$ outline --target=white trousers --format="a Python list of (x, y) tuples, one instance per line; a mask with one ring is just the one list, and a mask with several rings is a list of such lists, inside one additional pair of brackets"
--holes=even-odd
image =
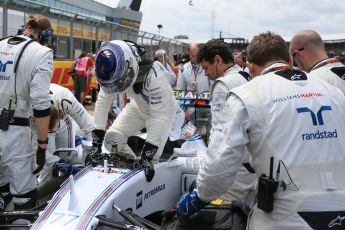
[(10, 190), (11, 194), (16, 195), (21, 195), (33, 190), (37, 187), (35, 176), (33, 175), (34, 165), (34, 150), (32, 144), (32, 136), (31, 132), (30, 127), (14, 126), (10, 124), (9, 130), (5, 131), (0, 130), (0, 187), (10, 183)]

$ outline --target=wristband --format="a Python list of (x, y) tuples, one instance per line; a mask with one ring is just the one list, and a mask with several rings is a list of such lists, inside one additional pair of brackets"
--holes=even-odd
[(37, 141), (39, 145), (42, 144), (48, 144), (48, 138), (45, 139), (47, 140), (41, 140), (37, 139)]

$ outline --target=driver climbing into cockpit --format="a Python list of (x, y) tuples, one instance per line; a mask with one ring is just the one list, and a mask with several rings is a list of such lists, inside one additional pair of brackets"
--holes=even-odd
[[(130, 41), (115, 40), (103, 43), (96, 56), (96, 63), (93, 76), (95, 76), (101, 87), (95, 107), (93, 138), (93, 146), (86, 160), (94, 164), (100, 155), (103, 139), (105, 148), (112, 152), (113, 144), (116, 143), (120, 154), (133, 159), (137, 159), (137, 157), (127, 144), (128, 137), (136, 135), (143, 128), (147, 128), (147, 136), (146, 141), (142, 149), (139, 162), (144, 169), (147, 181), (151, 181), (154, 176), (154, 172), (153, 161), (158, 161), (161, 155), (173, 123), (176, 110), (176, 101), (171, 87), (169, 83), (170, 78), (170, 74), (162, 64), (157, 61), (152, 61), (146, 57), (144, 48)], [(126, 92), (130, 101), (125, 107), (106, 133), (105, 130), (108, 112), (116, 94)]]

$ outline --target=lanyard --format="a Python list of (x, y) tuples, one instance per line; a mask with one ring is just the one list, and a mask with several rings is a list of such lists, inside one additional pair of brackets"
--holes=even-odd
[[(194, 81), (197, 82), (198, 76), (198, 75), (200, 68), (199, 66), (195, 68), (194, 68), (192, 64), (191, 63), (192, 67), (192, 70), (194, 74)], [(208, 77), (207, 76), (208, 83), (209, 89), (211, 85), (211, 83)]]
[(199, 69), (199, 67), (194, 68), (193, 64), (191, 64), (192, 66), (192, 70), (194, 74), (194, 78), (195, 76), (194, 80), (197, 81)]
[(310, 71), (311, 71), (326, 65), (328, 64), (340, 62), (338, 61), (340, 60), (333, 58), (331, 59), (330, 59), (327, 61), (325, 61), (323, 60), (317, 63), (312, 67)]
[(274, 67), (266, 70), (261, 73), (260, 75), (262, 75), (266, 74), (270, 72), (275, 72), (279, 70), (283, 70), (290, 69), (290, 67), (288, 66), (281, 66), (277, 67)]

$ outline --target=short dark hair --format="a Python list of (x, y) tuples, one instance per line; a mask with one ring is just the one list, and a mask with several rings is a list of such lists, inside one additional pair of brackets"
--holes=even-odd
[(205, 44), (201, 46), (197, 57), (199, 63), (203, 60), (207, 61), (213, 64), (214, 62), (215, 55), (219, 55), (222, 59), (225, 64), (231, 63), (235, 62), (228, 46), (225, 42), (218, 40), (210, 40)]
[(290, 54), (289, 53), (287, 44), (282, 37), (272, 32), (266, 32), (255, 36), (249, 44), (246, 51), (248, 61), (257, 65), (262, 66), (271, 61), (280, 60), (284, 61), (289, 62), (290, 58)]

